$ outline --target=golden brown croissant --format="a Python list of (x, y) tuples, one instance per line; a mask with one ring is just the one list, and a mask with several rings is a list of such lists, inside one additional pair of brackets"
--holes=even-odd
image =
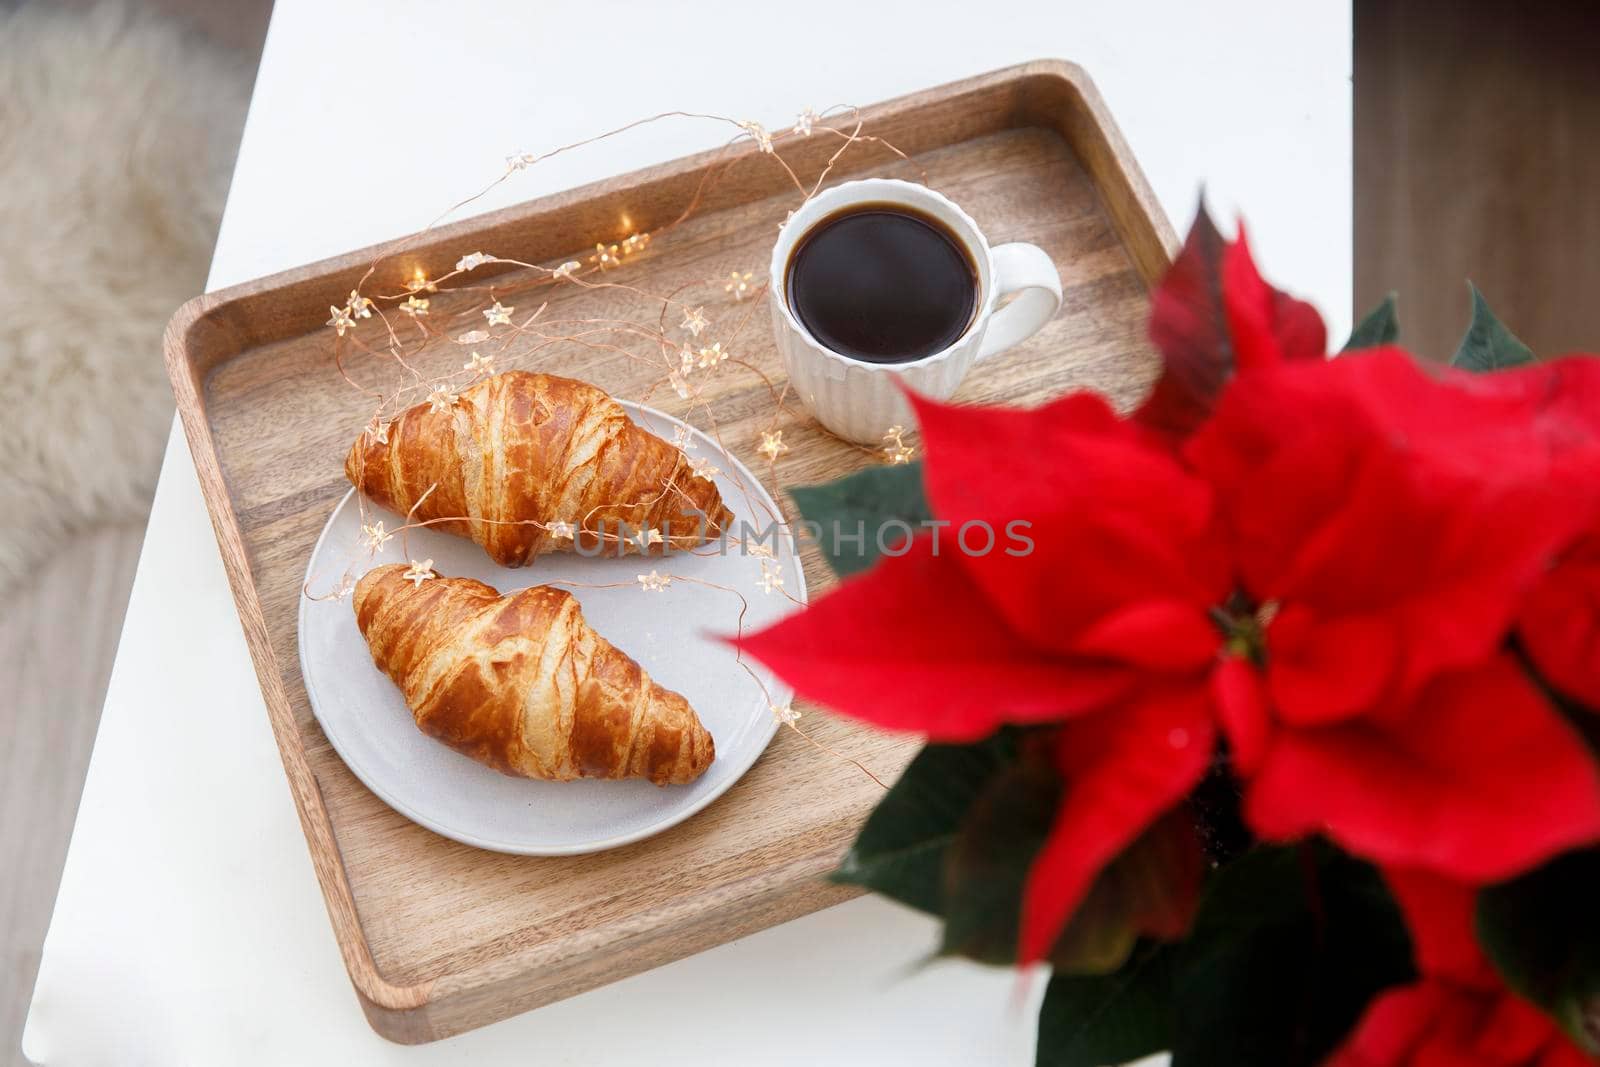
[(399, 686), (420, 730), (503, 774), (562, 781), (578, 778), (647, 778), (659, 785), (688, 783), (701, 775), (714, 759), (714, 741), (684, 697), (655, 683), (635, 661), (611, 645), (585, 621), (576, 598), (564, 590), (539, 585), (505, 596), (476, 579), (435, 577), (417, 581), (404, 577), (408, 568), (394, 563), (370, 570), (357, 584), (353, 602), (358, 623), (376, 663)]
[[(467, 388), (449, 408), (436, 411), (426, 402), (406, 410), (380, 435), (364, 431), (349, 450), (344, 467), (348, 480), (382, 507), (417, 520), (451, 519), (434, 527), (475, 540), (502, 566), (521, 566), (540, 553), (579, 547), (595, 554), (645, 551), (660, 555), (669, 541), (674, 548), (691, 548), (730, 529), (732, 518), (712, 480), (695, 476), (683, 451), (634, 424), (620, 404), (599, 388), (573, 379), (511, 370)], [(577, 536), (565, 538), (548, 526), (569, 523)], [(644, 549), (634, 539), (644, 530)]]

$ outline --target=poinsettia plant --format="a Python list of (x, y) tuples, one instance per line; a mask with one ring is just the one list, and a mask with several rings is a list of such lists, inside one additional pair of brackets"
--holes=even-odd
[[(913, 539), (822, 540), (845, 580), (810, 606), (741, 643), (806, 697), (881, 728), (920, 733), (928, 742), (874, 811), (835, 875), (941, 917), (944, 953), (996, 964), (1052, 964), (1038, 1029), (1040, 1064), (1095, 1067), (1170, 1048), (1176, 1066), (1561, 1067), (1592, 1062), (1600, 1043), (1600, 363), (1586, 355), (1539, 361), (1504, 328), (1474, 290), (1474, 320), (1450, 368), (1422, 363), (1398, 347), (1393, 300), (1370, 315), (1334, 359), (1316, 311), (1262, 281), (1243, 235), (1226, 241), (1202, 211), (1153, 301), (1150, 334), (1164, 367), (1147, 400), (1126, 416), (1092, 393), (1075, 393), (1033, 410), (942, 405), (913, 397), (925, 462), (877, 469), (794, 494), (808, 520), (917, 529)], [(1001, 550), (992, 531), (1026, 530)]]

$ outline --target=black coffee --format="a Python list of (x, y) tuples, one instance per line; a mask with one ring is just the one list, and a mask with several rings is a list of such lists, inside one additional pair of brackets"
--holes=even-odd
[(977, 299), (977, 274), (964, 245), (939, 220), (896, 204), (858, 204), (824, 218), (803, 237), (792, 253), (786, 270), (786, 297), (790, 308), (811, 336), (828, 349), (869, 363), (911, 362), (942, 350), (960, 338), (971, 323)]

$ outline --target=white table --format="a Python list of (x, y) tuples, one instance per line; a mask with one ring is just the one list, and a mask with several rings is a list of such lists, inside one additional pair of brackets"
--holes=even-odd
[[(1093, 75), (1177, 228), (1186, 228), (1202, 180), (1220, 219), (1244, 206), (1263, 270), (1319, 303), (1337, 339), (1348, 329), (1351, 291), (1350, 15), (1345, 3), (1023, 2), (812, 0), (779, 13), (765, 4), (591, 1), (583, 4), (277, 0), (211, 274), (213, 289), (411, 231), (497, 170), (510, 151), (554, 147), (670, 107), (750, 117), (778, 127), (804, 106), (870, 102), (1027, 59), (1058, 55), (1081, 62)], [(401, 1048), (376, 1037), (364, 1022), (336, 952), (184, 441), (175, 431), (166, 458), (23, 1043), (27, 1056), (41, 1064), (407, 1064), (782, 1063), (1031, 1064), (1032, 1006), (1015, 1004), (1012, 976), (963, 964), (910, 970), (935, 942), (931, 922), (876, 899), (856, 901), (432, 1047)], [(708, 147), (724, 133), (691, 123), (662, 124), (537, 167), (502, 188), (488, 208)]]

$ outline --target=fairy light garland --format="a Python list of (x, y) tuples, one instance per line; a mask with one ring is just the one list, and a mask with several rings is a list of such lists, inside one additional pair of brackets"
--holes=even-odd
[[(347, 340), (369, 355), (387, 356), (414, 379), (383, 399), (363, 431), (373, 443), (386, 443), (392, 420), (383, 413), (403, 411), (420, 397), (434, 413), (446, 411), (459, 402), (461, 388), (497, 373), (497, 353), (473, 347), (460, 367), (466, 381), (425, 377), (408, 363), (407, 346), (381, 311), (385, 302), (422, 328), (421, 346), (438, 335), (424, 321), (433, 310), (431, 297), (420, 295), (450, 290), (442, 284), (489, 264), (503, 264), (544, 275), (547, 282), (620, 288), (646, 302), (677, 309), (681, 316), (678, 327), (697, 342), (713, 325), (705, 305), (650, 293), (631, 285), (592, 280), (646, 251), (658, 234), (635, 229), (618, 242), (596, 241), (587, 272), (580, 260), (567, 260), (552, 268), (505, 258), (481, 249), (459, 256), (450, 275), (432, 279), (419, 264), (412, 267), (400, 293), (364, 295), (360, 286), (348, 293), (343, 305), (330, 305), (329, 327), (337, 345)], [(582, 323), (596, 328), (575, 334), (548, 333), (512, 320), (517, 308), (495, 297), (481, 311), (486, 328), (465, 331), (453, 339), (462, 346), (482, 346), (497, 340), (502, 353), (517, 336), (531, 335), (540, 349), (566, 341), (638, 356), (637, 352), (587, 340), (584, 333), (631, 332), (677, 355), (666, 367), (665, 382), (681, 399), (702, 404), (703, 382), (728, 363), (750, 366), (726, 346), (733, 333), (704, 344), (674, 346), (658, 331), (619, 321)], [(734, 142), (751, 142), (761, 154), (773, 156), (791, 178), (804, 201), (816, 193), (847, 147), (868, 142), (882, 145), (904, 161), (906, 155), (879, 138), (863, 133), (859, 115), (854, 108), (836, 108), (827, 113), (848, 116), (847, 128), (824, 125), (824, 116), (807, 107), (797, 117), (787, 136), (808, 138), (826, 131), (842, 141), (813, 185), (806, 187), (779, 154), (777, 137), (759, 122), (673, 111), (540, 155), (521, 150), (506, 157), (506, 171), (489, 188), (548, 157), (649, 122), (679, 116), (732, 124), (741, 132)], [(764, 291), (751, 270), (734, 270), (728, 272), (721, 290), (737, 304)], [(791, 450), (780, 427), (762, 428), (756, 451), (772, 467)], [(914, 454), (903, 427), (893, 427), (885, 436), (881, 455), (890, 463), (907, 463)], [(380, 348), (360, 342), (355, 332), (358, 323), (376, 315), (389, 341)], [(710, 480), (723, 473), (707, 457), (687, 456), (690, 476)], [(770, 595), (782, 589), (781, 575), (763, 560), (762, 591)], [(379, 545), (411, 529), (443, 520), (407, 524), (385, 534)], [(787, 383), (775, 399), (775, 421), (786, 412)], [(682, 450), (689, 444), (686, 433), (679, 428), (673, 443)], [(553, 536), (572, 535), (561, 523)], [(463, 206), (490, 191), (486, 189), (456, 206)], [(381, 258), (367, 273), (368, 280), (377, 271)]]
[[(788, 383), (779, 389), (736, 346), (766, 289), (751, 269), (732, 269), (703, 287), (721, 286), (721, 296), (738, 315), (720, 320), (698, 287), (661, 295), (621, 280), (621, 269), (691, 215), (700, 193), (680, 218), (653, 230), (636, 229), (623, 217), (624, 238), (594, 240), (591, 253), (550, 266), (503, 257), (492, 250), (472, 250), (459, 256), (448, 274), (431, 278), (421, 264), (411, 264), (397, 293), (365, 288), (387, 259), (404, 254), (415, 236), (373, 263), (355, 289), (328, 310), (334, 360), (352, 387), (381, 398), (361, 431), (371, 444), (386, 444), (395, 416), (421, 401), (434, 413), (451, 410), (465, 388), (495, 374), (502, 363), (568, 344), (618, 354), (659, 367), (659, 380), (696, 411), (706, 407), (706, 386), (721, 373), (746, 372), (759, 376), (773, 394), (773, 414), (754, 448), (771, 471), (792, 449), (779, 422), (790, 413)], [(843, 106), (819, 114), (808, 106), (785, 133), (775, 133), (759, 122), (686, 112), (666, 112), (542, 154), (519, 150), (505, 157), (505, 170), (483, 190), (455, 205), (421, 232), (426, 233), (445, 218), (542, 160), (655, 121), (686, 118), (728, 125), (738, 131), (726, 150), (749, 145), (785, 172), (803, 203), (820, 190), (848, 148), (868, 144), (880, 146), (905, 163), (909, 157), (889, 143), (865, 132), (858, 110)], [(621, 317), (542, 323), (545, 304), (519, 324), (513, 317), (518, 309), (501, 296), (526, 292), (532, 284), (612, 289), (662, 313), (659, 328)], [(416, 367), (415, 357), (428, 344), (449, 335), (431, 325), (433, 294), (479, 295), (482, 324), (448, 339), (468, 350), (458, 372), (429, 376)], [(576, 541), (579, 534), (643, 552), (665, 547), (659, 530), (607, 533), (581, 532), (579, 515), (547, 523), (532, 522), (556, 541)], [(404, 553), (407, 532), (468, 517), (416, 520), (417, 504), (396, 529), (366, 515), (366, 500), (359, 495), (361, 546), (370, 558), (398, 537)], [(813, 182), (802, 182), (780, 152), (784, 139), (830, 136), (840, 141)], [(795, 599), (785, 588), (783, 572), (768, 545), (746, 539), (740, 546), (757, 567), (753, 585), (763, 595)], [(402, 384), (384, 393), (356, 383), (344, 364), (355, 353), (371, 357), (398, 370)], [(679, 424), (671, 443), (683, 453), (690, 478), (712, 480), (724, 474), (707, 456), (695, 454), (689, 431)], [(652, 569), (635, 579), (641, 593), (663, 594), (677, 580), (719, 589), (745, 600), (737, 589)], [(862, 449), (888, 463), (907, 463), (914, 455), (903, 426), (886, 432), (882, 449)], [(877, 780), (863, 765), (818, 743), (797, 726), (800, 715), (786, 702), (770, 705), (776, 721)], [(402, 578), (417, 586), (436, 577), (432, 559), (408, 558)], [(328, 593), (314, 593), (308, 580), (305, 594), (316, 599), (349, 597), (355, 585), (348, 568)], [(490, 264), (515, 272), (468, 284), (468, 276)], [(690, 343), (668, 337), (667, 314), (678, 318), (671, 328)], [(728, 453), (708, 407), (713, 440)], [(769, 517), (788, 531), (782, 514)]]

